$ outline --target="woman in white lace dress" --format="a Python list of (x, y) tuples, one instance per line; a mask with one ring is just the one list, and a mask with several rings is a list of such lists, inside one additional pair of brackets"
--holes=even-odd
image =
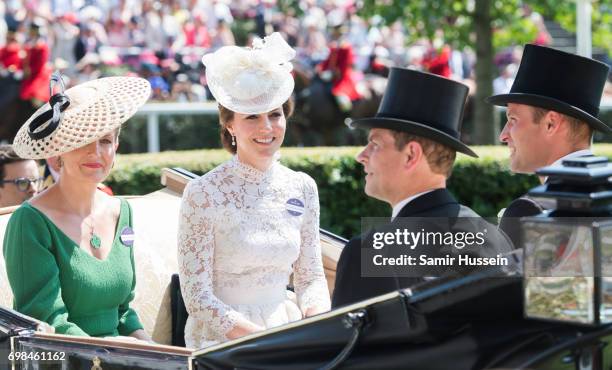
[[(229, 46), (203, 57), (208, 84), (218, 103), (223, 145), (234, 154), (232, 159), (190, 183), (184, 192), (179, 221), (178, 253), (181, 288), (189, 315), (185, 330), (185, 339), (187, 347), (202, 347), (239, 337), (329, 310), (330, 300), (322, 264), (319, 237), (319, 204), (316, 183), (308, 175), (291, 170), (278, 162), (278, 151), (285, 135), (286, 121), (292, 110), (290, 97), (294, 87), (290, 61), (295, 53), (276, 32), (258, 43), (251, 49)], [(296, 300), (290, 299), (286, 288), (292, 273)]]

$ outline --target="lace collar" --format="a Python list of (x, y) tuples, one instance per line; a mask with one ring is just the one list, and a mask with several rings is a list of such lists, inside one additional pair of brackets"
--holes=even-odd
[(247, 181), (252, 182), (259, 182), (272, 175), (272, 174), (278, 166), (279, 162), (280, 154), (277, 152), (271, 165), (264, 172), (254, 167), (239, 160), (238, 155), (234, 155), (230, 161), (230, 166), (237, 175), (241, 178)]

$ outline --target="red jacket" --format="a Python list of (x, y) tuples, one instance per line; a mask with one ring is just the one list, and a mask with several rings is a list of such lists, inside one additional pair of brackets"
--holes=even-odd
[(449, 46), (445, 46), (438, 52), (432, 50), (425, 58), (423, 62), (424, 66), (428, 72), (442, 76), (448, 78), (452, 77), (451, 76), (450, 60), (451, 54), (451, 50)]
[(14, 67), (16, 71), (22, 69), (22, 61), (20, 55), (19, 55), (22, 49), (20, 44), (16, 42), (11, 42), (0, 49), (0, 66), (4, 68)]
[(51, 74), (51, 70), (47, 63), (49, 56), (49, 49), (47, 44), (40, 39), (33, 45), (26, 47), (26, 57), (24, 61), (24, 70), (28, 73), (23, 81), (20, 96), (21, 100), (27, 100), (36, 99), (42, 102), (46, 102), (50, 99), (49, 90), (49, 82)]
[(334, 74), (332, 93), (335, 95), (345, 95), (354, 101), (362, 97), (361, 96), (356, 89), (356, 83), (353, 74), (354, 73), (352, 67), (354, 62), (354, 58), (352, 46), (347, 43), (342, 43), (342, 44), (330, 47), (330, 52), (326, 60), (321, 63), (319, 67), (321, 71), (332, 71)]

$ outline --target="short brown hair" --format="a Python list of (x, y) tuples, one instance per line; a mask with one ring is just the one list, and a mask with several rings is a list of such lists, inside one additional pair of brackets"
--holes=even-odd
[[(232, 136), (229, 131), (228, 128), (229, 123), (233, 120), (235, 112), (219, 104), (218, 106), (219, 114), (219, 121), (221, 126), (220, 135), (221, 141), (224, 148), (231, 153), (235, 155), (237, 148), (231, 144), (232, 142)], [(291, 98), (284, 103), (283, 103), (282, 107), (285, 118), (289, 119), (293, 113), (294, 104)]]
[(402, 150), (406, 144), (413, 141), (420, 144), (430, 167), (434, 173), (443, 175), (447, 178), (449, 178), (452, 172), (452, 168), (456, 157), (456, 151), (447, 146), (426, 138), (407, 133), (391, 130), (392, 134), (395, 140), (395, 145), (398, 150)]
[[(593, 129), (588, 124), (581, 120), (577, 118), (564, 114), (560, 113), (565, 119), (569, 124), (570, 128), (568, 137), (573, 144), (576, 144), (587, 141), (590, 142), (593, 135)], [(535, 123), (540, 123), (541, 121), (550, 110), (544, 108), (536, 107), (531, 107), (533, 119)]]
[[(4, 166), (8, 164), (24, 161), (27, 160), (18, 156), (15, 152), (12, 146), (4, 144), (5, 145), (0, 145), (0, 180), (3, 180), (5, 175), (4, 170)], [(0, 187), (4, 186), (0, 182)]]

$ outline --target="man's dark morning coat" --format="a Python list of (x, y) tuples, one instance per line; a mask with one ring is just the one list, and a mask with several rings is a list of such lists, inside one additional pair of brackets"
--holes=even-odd
[[(414, 272), (411, 277), (393, 275), (385, 277), (363, 277), (361, 269), (362, 236), (351, 239), (344, 248), (337, 265), (337, 272), (332, 302), (332, 308), (353, 303), (410, 286), (423, 281), (425, 276), (439, 276), (451, 273), (452, 268), (444, 267), (429, 267), (404, 266), (400, 268), (412, 268)], [(401, 209), (395, 220), (388, 224), (390, 231), (398, 228), (396, 221), (400, 218), (410, 218), (410, 229), (418, 231), (422, 229), (429, 230), (434, 229), (443, 231), (439, 224), (433, 225), (427, 222), (427, 218), (451, 219), (460, 217), (471, 220), (468, 224), (468, 231), (462, 221), (464, 231), (481, 232), (485, 227), (487, 231), (485, 238), (488, 249), (475, 254), (489, 257), (510, 252), (512, 247), (503, 234), (499, 233), (494, 225), (489, 224), (468, 207), (463, 206), (457, 202), (447, 189), (437, 189), (414, 199)], [(430, 248), (430, 257), (439, 257), (445, 255), (448, 250)], [(373, 231), (365, 235), (364, 247), (372, 244)], [(425, 250), (417, 248), (411, 252), (417, 257)], [(491, 247), (495, 246), (496, 250), (492, 251)]]

